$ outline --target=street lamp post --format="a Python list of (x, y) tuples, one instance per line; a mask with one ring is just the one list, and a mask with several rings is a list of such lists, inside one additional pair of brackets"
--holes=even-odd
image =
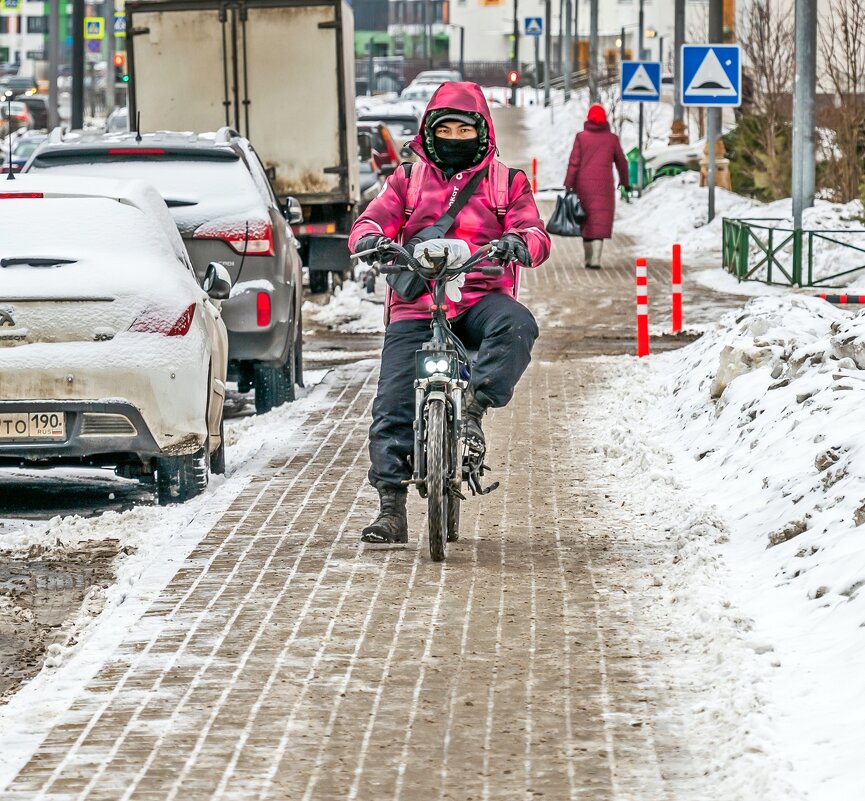
[(465, 30), (465, 25), (453, 23), (447, 23), (450, 27), (458, 29), (460, 37), (459, 44), (459, 70), (462, 81), (465, 79), (464, 60)]

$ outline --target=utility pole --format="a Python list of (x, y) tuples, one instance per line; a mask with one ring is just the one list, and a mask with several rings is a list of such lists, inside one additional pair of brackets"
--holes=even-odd
[(817, 0), (795, 0), (795, 61), (793, 130), (792, 192), (794, 229), (801, 229), (803, 210), (814, 205), (815, 179), (815, 124)]
[(105, 106), (106, 118), (114, 110), (115, 104), (116, 82), (114, 60), (116, 45), (114, 26), (115, 0), (104, 0), (104, 31), (106, 46)]
[(579, 44), (580, 40), (579, 33), (579, 8), (580, 0), (572, 0), (574, 12), (573, 25), (573, 40), (576, 44), (576, 54), (571, 68), (578, 73), (581, 69)]
[(551, 0), (545, 0), (545, 27), (544, 31), (545, 45), (544, 87), (544, 104), (552, 109), (551, 103), (550, 88), (551, 57), (552, 41), (551, 25), (552, 23), (552, 5)]
[(85, 13), (84, 0), (72, 0), (72, 54), (71, 63), (72, 69), (71, 114), (71, 126), (74, 130), (83, 128), (84, 112), (84, 19)]
[(669, 144), (687, 144), (689, 140), (684, 121), (684, 109), (681, 102), (682, 87), (681, 82), (681, 51), (684, 43), (685, 25), (685, 0), (675, 0), (673, 70), (674, 68), (674, 97), (673, 118), (669, 140)]
[[(715, 214), (716, 157), (716, 143), (720, 134), (721, 120), (721, 108), (709, 108), (707, 116), (707, 144), (708, 148), (707, 171), (708, 195), (708, 222), (713, 221)], [(709, 43), (722, 43), (723, 35), (723, 0), (709, 0)]]
[(571, 13), (571, 0), (565, 0), (565, 33), (563, 66), (564, 78), (564, 102), (569, 102), (571, 95), (571, 79), (572, 75), (571, 58), (571, 45), (572, 37), (571, 24), (572, 20)]
[[(642, 191), (644, 182), (643, 147), (644, 113), (644, 104), (640, 101), (639, 106), (638, 129), (638, 184), (637, 191), (638, 197), (642, 197)], [(638, 53), (637, 60), (642, 61), (644, 56), (643, 52), (644, 44), (644, 0), (639, 0), (638, 33)]]
[(59, 43), (60, 39), (59, 26), (59, 12), (60, 0), (49, 0), (49, 44), (48, 48), (49, 72), (49, 86), (48, 129), (52, 130), (59, 125), (58, 88), (59, 62)]
[(599, 92), (599, 51), (598, 28), (598, 0), (590, 0), (590, 27), (589, 50), (589, 95), (590, 103), (597, 103), (600, 97)]
[[(513, 49), (512, 70), (519, 72), (519, 28), (518, 5), (518, 0), (513, 0), (514, 17), (513, 22)], [(517, 83), (511, 85), (511, 105), (515, 107), (517, 103)]]

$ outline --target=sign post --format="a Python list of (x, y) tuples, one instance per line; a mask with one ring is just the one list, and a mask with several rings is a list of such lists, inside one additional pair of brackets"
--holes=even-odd
[(648, 102), (656, 103), (660, 102), (661, 81), (661, 63), (645, 61), (621, 61), (621, 97), (623, 102), (640, 102), (640, 108), (638, 132), (638, 194), (642, 193), (644, 177), (642, 148), (643, 144), (643, 103)]
[[(700, 106), (712, 109), (721, 109), (725, 107), (738, 107), (741, 103), (742, 62), (739, 45), (712, 44), (692, 45), (682, 45), (681, 56), (681, 66), (682, 106)], [(708, 135), (708, 169), (707, 173), (709, 196), (708, 221), (712, 221), (714, 217), (715, 161), (716, 138), (720, 133), (720, 125), (713, 122), (711, 113)]]
[(539, 104), (540, 49), (540, 40), (544, 33), (543, 17), (526, 17), (524, 20), (524, 35), (534, 38), (535, 83), (535, 103)]

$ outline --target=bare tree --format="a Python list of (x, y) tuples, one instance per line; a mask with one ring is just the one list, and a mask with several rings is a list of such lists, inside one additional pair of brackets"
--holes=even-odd
[(834, 137), (825, 138), (822, 144), (825, 164), (824, 179), (838, 201), (847, 202), (859, 196), (863, 176), (862, 159), (865, 148), (862, 129), (865, 124), (865, 96), (862, 91), (865, 80), (865, 0), (832, 0), (818, 28), (820, 53), (824, 66), (821, 77), (821, 86), (836, 97), (835, 107), (826, 113), (821, 121), (834, 131)]

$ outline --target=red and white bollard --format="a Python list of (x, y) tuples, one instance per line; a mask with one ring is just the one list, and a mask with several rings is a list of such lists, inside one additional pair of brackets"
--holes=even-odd
[(675, 334), (681, 331), (683, 326), (682, 299), (681, 245), (674, 243), (672, 251), (672, 333)]
[(645, 258), (637, 258), (636, 263), (636, 292), (637, 314), (637, 357), (648, 356), (650, 352), (649, 345), (648, 291), (648, 281), (647, 264)]
[(532, 190), (533, 194), (537, 194), (538, 189), (537, 182), (537, 171), (538, 163), (537, 158), (533, 157), (532, 160)]

